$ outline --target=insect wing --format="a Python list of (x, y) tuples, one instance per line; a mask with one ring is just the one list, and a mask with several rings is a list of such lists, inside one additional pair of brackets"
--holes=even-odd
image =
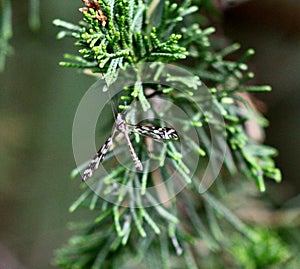
[(166, 127), (160, 127), (141, 125), (136, 125), (133, 129), (133, 131), (141, 135), (148, 136), (154, 139), (159, 140), (178, 140), (179, 138), (178, 134), (174, 128)]
[(97, 169), (98, 168), (100, 163), (104, 160), (104, 158), (109, 150), (112, 144), (112, 136), (110, 136), (103, 145), (98, 151), (97, 153), (91, 161), (88, 166), (83, 173), (82, 179), (83, 181), (87, 181), (93, 174)]

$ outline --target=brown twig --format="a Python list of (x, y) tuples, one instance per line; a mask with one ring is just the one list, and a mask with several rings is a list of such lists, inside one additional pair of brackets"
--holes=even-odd
[(93, 9), (96, 13), (97, 14), (92, 17), (95, 18), (100, 21), (103, 27), (105, 27), (107, 22), (107, 18), (104, 14), (97, 0), (92, 0), (92, 2), (89, 1), (91, 0), (82, 0), (86, 7), (80, 8), (79, 11), (85, 13), (89, 13), (90, 10), (88, 9)]

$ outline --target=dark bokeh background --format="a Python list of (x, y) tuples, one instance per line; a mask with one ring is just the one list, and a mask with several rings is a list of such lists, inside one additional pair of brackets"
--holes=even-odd
[[(41, 29), (34, 33), (28, 28), (28, 1), (12, 1), (13, 7), (13, 21), (14, 37), (11, 43), (14, 49), (14, 55), (8, 58), (6, 69), (0, 76), (0, 172), (0, 245), (11, 251), (21, 262), (25, 268), (36, 269), (45, 269), (50, 268), (50, 262), (53, 256), (53, 250), (65, 242), (69, 235), (65, 225), (74, 217), (68, 213), (68, 208), (73, 200), (79, 195), (78, 182), (69, 180), (69, 173), (75, 166), (72, 151), (71, 137), (73, 118), (78, 104), (83, 94), (93, 81), (71, 69), (65, 69), (58, 66), (63, 54), (74, 50), (71, 39), (56, 41), (56, 35), (59, 29), (52, 25), (52, 20), (56, 17), (75, 22), (79, 20), (82, 15), (76, 11), (82, 5), (80, 1), (41, 1)], [(8, 269), (11, 267), (1, 267), (4, 260), (10, 258), (0, 251), (0, 268)]]
[(266, 103), (266, 117), (270, 120), (270, 125), (266, 131), (266, 143), (277, 148), (280, 153), (277, 159), (278, 166), (282, 169), (284, 181), (280, 184), (269, 184), (269, 189), (272, 193), (271, 197), (275, 203), (281, 204), (291, 198), (297, 196), (300, 190), (300, 175), (299, 171), (300, 151), (300, 36), (300, 1), (288, 0), (259, 0), (255, 1), (251, 1), (226, 11), (224, 21), (225, 35), (233, 40), (242, 44), (243, 48), (255, 48), (256, 54), (249, 62), (250, 68), (254, 70), (256, 77), (253, 81), (258, 84), (270, 84), (274, 90), (270, 93), (259, 94), (255, 95)]
[[(17, 260), (30, 269), (51, 268), (50, 263), (54, 249), (59, 247), (70, 236), (65, 224), (73, 218), (80, 218), (77, 212), (75, 217), (68, 213), (68, 207), (81, 191), (78, 189), (79, 181), (69, 181), (69, 173), (75, 166), (72, 155), (71, 135), (73, 118), (78, 104), (83, 94), (93, 81), (71, 69), (59, 68), (58, 63), (62, 58), (63, 53), (73, 51), (72, 40), (54, 40), (58, 29), (52, 26), (52, 19), (59, 18), (75, 22), (82, 16), (76, 11), (81, 5), (81, 1), (41, 1), (42, 28), (37, 32), (31, 32), (28, 27), (28, 7), (18, 1), (13, 1), (14, 35), (12, 42), (14, 49), (14, 55), (8, 59), (6, 69), (0, 76), (0, 253), (0, 262), (6, 259)], [(226, 11), (224, 19), (224, 32), (231, 40), (240, 42), (244, 49), (251, 47), (256, 49), (256, 55), (250, 62), (250, 68), (256, 72), (255, 83), (273, 85), (273, 93), (257, 95), (265, 102), (268, 109), (266, 114), (271, 124), (267, 131), (267, 143), (278, 148), (280, 152), (277, 161), (283, 172), (284, 180), (282, 184), (268, 184), (268, 196), (279, 205), (298, 194), (300, 187), (299, 175), (300, 143), (300, 88), (300, 2), (289, 0), (258, 0), (249, 2)]]

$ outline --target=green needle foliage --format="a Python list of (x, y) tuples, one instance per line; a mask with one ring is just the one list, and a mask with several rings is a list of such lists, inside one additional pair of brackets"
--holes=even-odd
[[(12, 21), (13, 15), (12, 5), (10, 0), (0, 0), (0, 72), (4, 70), (5, 66), (6, 57), (13, 53), (13, 49), (9, 43), (11, 38), (13, 37)], [(29, 16), (28, 21), (31, 30), (35, 31), (39, 29), (40, 24), (39, 11), (39, 0), (29, 0)]]
[[(277, 154), (275, 149), (261, 144), (249, 136), (247, 126), (250, 121), (257, 121), (256, 127), (265, 125), (266, 121), (244, 97), (250, 92), (270, 91), (270, 86), (248, 86), (253, 73), (247, 71), (246, 60), (255, 53), (250, 48), (237, 62), (229, 60), (227, 56), (239, 50), (239, 44), (234, 44), (222, 49), (214, 45), (214, 28), (204, 26), (200, 10), (211, 5), (209, 1), (203, 1), (195, 6), (189, 1), (178, 3), (168, 1), (108, 0), (83, 0), (84, 6), (81, 10), (83, 18), (77, 25), (57, 19), (54, 24), (63, 28), (57, 38), (68, 36), (75, 39), (79, 55), (66, 54), (62, 66), (82, 69), (86, 72), (100, 74), (108, 87), (114, 85), (120, 73), (129, 70), (133, 70), (128, 77), (133, 81), (132, 86), (126, 86), (114, 101), (119, 104), (119, 112), (137, 101), (143, 111), (180, 124), (180, 140), (159, 144), (159, 153), (148, 156), (149, 141), (136, 135), (132, 143), (144, 166), (142, 173), (133, 172), (115, 161), (113, 152), (106, 157), (105, 162), (109, 171), (107, 175), (90, 179), (90, 184), (70, 208), (71, 213), (81, 207), (95, 212), (96, 216), (82, 223), (73, 223), (70, 227), (78, 232), (67, 244), (56, 252), (55, 263), (62, 268), (74, 269), (119, 268), (210, 268), (239, 267), (251, 260), (251, 268), (276, 265), (288, 256), (287, 247), (274, 235), (268, 236), (267, 231), (252, 229), (241, 221), (221, 202), (220, 197), (224, 192), (224, 176), (231, 178), (234, 174), (242, 174), (250, 180), (254, 180), (260, 191), (265, 191), (265, 178), (281, 181), (280, 171), (274, 165), (273, 157)], [(165, 107), (161, 109), (155, 108), (157, 96), (163, 97), (181, 108), (188, 115), (187, 119), (176, 117)], [(217, 179), (210, 191), (203, 192), (198, 188), (201, 183), (199, 175), (205, 170), (208, 160), (214, 158), (209, 164), (210, 177)], [(189, 75), (176, 74), (163, 67), (165, 63), (179, 64), (189, 71)], [(144, 64), (149, 63), (154, 84), (143, 85)], [(193, 156), (198, 156), (197, 171), (192, 173)], [(200, 144), (189, 135), (192, 129), (196, 129)], [(150, 161), (156, 161), (160, 164), (154, 172), (150, 169)], [(185, 188), (177, 194), (175, 182), (184, 184)], [(223, 167), (220, 175), (216, 165), (224, 157)], [(147, 188), (162, 185), (155, 195)], [(83, 169), (84, 165), (71, 172), (74, 178)], [(120, 152), (129, 150), (121, 143), (116, 145)], [(211, 150), (214, 146), (217, 153), (213, 156)], [(176, 180), (167, 180), (175, 173)], [(108, 202), (113, 196), (115, 203)], [(238, 251), (243, 244), (244, 251)], [(204, 91), (203, 83), (208, 86)], [(227, 147), (224, 154), (221, 149)]]
[(9, 40), (11, 39), (13, 34), (12, 31), (12, 11), (11, 4), (9, 0), (1, 0), (1, 9), (0, 30), (0, 71), (3, 71), (4, 69), (6, 56), (12, 53), (12, 49), (9, 44)]

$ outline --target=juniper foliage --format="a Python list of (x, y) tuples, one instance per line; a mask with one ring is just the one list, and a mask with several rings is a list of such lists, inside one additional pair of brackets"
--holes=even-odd
[[(137, 100), (141, 110), (181, 123), (181, 140), (186, 141), (183, 154), (177, 141), (161, 144), (160, 154), (150, 156), (150, 160), (157, 161), (160, 165), (156, 171), (149, 170), (149, 157), (145, 154), (150, 144), (144, 139), (136, 136), (132, 144), (145, 166), (142, 173), (130, 171), (120, 164), (114, 163), (114, 154), (107, 155), (108, 176), (92, 178), (90, 184), (70, 208), (71, 213), (79, 208), (87, 208), (96, 214), (97, 218), (71, 224), (71, 228), (77, 231), (67, 244), (56, 252), (55, 263), (65, 269), (86, 268), (220, 268), (229, 265), (241, 266), (250, 255), (258, 265), (268, 257), (268, 265), (277, 264), (288, 252), (279, 238), (272, 237), (273, 250), (268, 248), (268, 242), (260, 239), (266, 231), (253, 229), (241, 221), (220, 200), (227, 186), (224, 177), (229, 178), (239, 174), (255, 182), (260, 191), (265, 191), (265, 179), (281, 180), (280, 172), (275, 166), (273, 158), (277, 153), (275, 149), (264, 145), (250, 137), (247, 128), (247, 122), (255, 120), (258, 126), (265, 126), (267, 122), (245, 98), (245, 93), (269, 91), (270, 86), (250, 86), (249, 81), (254, 75), (248, 69), (246, 62), (254, 53), (252, 49), (247, 50), (238, 61), (230, 61), (228, 56), (240, 49), (237, 43), (221, 49), (214, 44), (214, 28), (206, 26), (200, 12), (209, 5), (210, 1), (198, 1), (197, 6), (187, 0), (179, 3), (169, 1), (107, 0), (83, 0), (84, 6), (81, 10), (83, 18), (77, 25), (57, 19), (53, 24), (63, 28), (57, 38), (74, 37), (79, 55), (66, 54), (61, 66), (81, 69), (91, 74), (101, 74), (105, 85), (109, 87), (116, 82), (121, 71), (132, 70), (130, 79), (134, 81), (131, 86), (125, 87), (115, 102), (119, 104), (119, 112)], [(211, 177), (216, 177), (213, 188), (203, 192), (198, 188), (201, 183), (199, 178), (212, 154), (211, 150), (215, 142), (217, 154), (210, 165)], [(188, 119), (181, 119), (169, 113), (167, 108), (157, 111), (154, 97), (161, 96), (178, 106), (187, 113)], [(175, 74), (163, 66), (168, 63), (183, 66), (193, 75)], [(169, 82), (142, 85), (145, 63), (156, 81)], [(173, 171), (185, 188), (175, 196), (176, 183), (167, 181)], [(198, 157), (197, 170), (192, 176), (189, 155)], [(158, 184), (164, 185), (154, 196), (147, 188)], [(188, 135), (192, 128), (196, 129), (200, 144)], [(215, 166), (223, 156), (224, 162), (220, 173)], [(242, 242), (248, 242), (243, 253), (237, 251)], [(104, 199), (113, 196), (118, 203), (111, 203)], [(83, 167), (73, 170), (72, 176), (76, 177)], [(162, 196), (171, 198), (162, 202)], [(266, 251), (258, 252), (256, 247)], [(225, 146), (226, 152), (219, 150)], [(210, 135), (213, 131), (214, 141)], [(183, 89), (179, 92), (178, 85)]]

